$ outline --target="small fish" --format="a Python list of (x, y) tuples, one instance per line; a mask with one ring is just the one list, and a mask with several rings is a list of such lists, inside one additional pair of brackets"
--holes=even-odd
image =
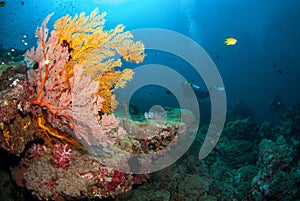
[(167, 90), (164, 92), (169, 95), (172, 94), (171, 91)]
[(282, 70), (280, 69), (278, 69), (278, 73), (281, 74), (282, 74)]
[(6, 3), (4, 2), (6, 1), (0, 1), (0, 7), (4, 7)]
[(281, 75), (283, 72), (282, 71), (277, 64), (274, 64), (274, 67), (277, 68), (278, 75), (279, 73)]
[(225, 87), (221, 86), (214, 86), (213, 88), (217, 90), (218, 91), (225, 91)]
[(237, 39), (233, 38), (229, 38), (225, 39), (225, 40), (224, 44), (228, 46), (232, 46), (236, 44), (237, 43)]

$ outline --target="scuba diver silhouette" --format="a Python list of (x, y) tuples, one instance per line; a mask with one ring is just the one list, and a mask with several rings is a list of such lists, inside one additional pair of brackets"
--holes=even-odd
[(269, 109), (273, 114), (278, 114), (282, 113), (285, 109), (285, 104), (284, 106), (283, 101), (280, 95), (278, 95), (274, 97)]

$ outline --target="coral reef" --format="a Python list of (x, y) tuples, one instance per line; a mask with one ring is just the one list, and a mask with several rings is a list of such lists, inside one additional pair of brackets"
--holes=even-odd
[[(97, 8), (87, 16), (83, 13), (74, 17), (66, 15), (55, 22), (54, 29), (50, 34), (46, 25), (53, 14), (49, 14), (35, 33), (38, 38), (37, 47), (27, 51), (24, 56), (28, 70), (27, 79), (24, 74), (26, 70), (20, 75), (16, 69), (10, 76), (6, 76), (10, 69), (17, 67), (4, 65), (1, 69), (1, 76), (7, 79), (5, 84), (1, 84), (0, 121), (0, 134), (1, 147), (14, 154), (20, 154), (24, 152), (26, 145), (30, 146), (31, 141), (42, 143), (38, 144), (34, 143), (27, 151), (18, 168), (15, 168), (14, 177), (19, 186), (24, 186), (40, 198), (50, 198), (55, 199), (59, 196), (81, 197), (106, 197), (129, 191), (133, 183), (131, 174), (118, 172), (110, 167), (106, 167), (99, 162), (91, 162), (95, 160), (83, 155), (80, 159), (78, 150), (85, 152), (84, 148), (76, 140), (81, 141), (87, 148), (93, 145), (105, 147), (123, 139), (125, 132), (122, 128), (118, 126), (119, 120), (111, 113), (115, 108), (117, 104), (114, 93), (114, 89), (123, 87), (133, 77), (133, 71), (129, 69), (115, 69), (122, 66), (122, 61), (141, 63), (144, 58), (144, 45), (141, 41), (134, 42), (132, 33), (124, 31), (125, 27), (121, 24), (110, 30), (104, 30), (105, 13), (99, 14)], [(146, 177), (140, 176), (134, 180), (139, 183), (143, 182)], [(85, 172), (80, 172), (76, 165), (81, 166)], [(81, 164), (87, 162), (90, 166), (86, 167)], [(78, 185), (70, 189), (71, 184)], [(90, 184), (88, 189), (84, 183)]]
[[(260, 142), (259, 149), (259, 159), (258, 164), (260, 169), (257, 175), (252, 179), (253, 197), (256, 199), (264, 197), (277, 198), (281, 200), (292, 200), (296, 197), (299, 196), (299, 192), (292, 187), (298, 185), (300, 181), (299, 172), (299, 168), (291, 166), (294, 157), (294, 153), (293, 146), (287, 144), (287, 143), (283, 136), (278, 136), (275, 142), (265, 139)], [(287, 188), (287, 183), (290, 187), (292, 188)]]
[[(59, 127), (55, 124), (74, 128), (74, 120), (71, 112), (74, 106), (71, 102), (73, 96), (79, 93), (83, 98), (88, 99), (95, 95), (97, 105), (102, 105), (96, 108), (103, 113), (111, 113), (117, 105), (112, 91), (116, 88), (125, 86), (126, 82), (132, 78), (133, 73), (131, 69), (117, 70), (114, 68), (122, 66), (121, 57), (126, 61), (132, 61), (138, 63), (143, 61), (144, 55), (144, 45), (140, 42), (133, 43), (131, 32), (124, 32), (124, 26), (120, 25), (109, 31), (105, 31), (103, 28), (105, 20), (104, 19), (105, 14), (99, 14), (96, 8), (88, 17), (83, 13), (73, 18), (67, 15), (57, 20), (54, 26), (55, 30), (52, 31), (50, 37), (48, 37), (48, 29), (46, 26), (52, 14), (48, 15), (41, 27), (37, 29), (36, 34), (38, 37), (38, 48), (33, 48), (25, 54), (25, 59), (29, 67), (36, 68), (29, 71), (29, 81), (36, 87), (37, 91), (36, 99), (32, 103), (48, 109), (49, 119), (54, 126)], [(97, 91), (77, 91), (83, 89), (75, 85), (81, 84), (75, 81), (83, 78), (88, 75), (93, 82), (89, 84)], [(91, 109), (94, 102), (90, 102)], [(72, 122), (68, 124), (66, 121)], [(98, 83), (96, 86), (94, 82)]]
[[(299, 170), (299, 145), (297, 128), (296, 123), (300, 114), (297, 106), (293, 106), (293, 111), (290, 109), (285, 112), (283, 117), (281, 121), (278, 125), (273, 125), (267, 121), (260, 124), (256, 124), (250, 120), (250, 118), (232, 120), (226, 124), (225, 131), (214, 150), (208, 157), (201, 161), (197, 159), (197, 149), (192, 147), (186, 155), (175, 164), (157, 173), (150, 175), (152, 180), (143, 185), (132, 190), (133, 198), (149, 193), (156, 189), (163, 192), (167, 195), (166, 189), (170, 193), (169, 200), (175, 201), (180, 200), (269, 200), (297, 200), (300, 194), (298, 187), (300, 183)], [(204, 125), (199, 131), (198, 139), (195, 142), (195, 146), (199, 146), (198, 142), (202, 142), (208, 127)], [(204, 182), (198, 182), (197, 188), (193, 188), (194, 178)], [(247, 136), (260, 136), (254, 138)]]
[(57, 162), (58, 156), (62, 161), (66, 158), (62, 155), (56, 156), (53, 151), (57, 152), (57, 148), (61, 148), (65, 149), (65, 145), (61, 144), (57, 144), (52, 147), (45, 147), (43, 156), (32, 158), (28, 157), (25, 165), (26, 169), (24, 176), (25, 185), (27, 189), (32, 190), (35, 195), (41, 198), (48, 198), (55, 199), (59, 196), (63, 196), (71, 198), (100, 197), (115, 196), (121, 193), (128, 192), (131, 188), (133, 184), (133, 178), (131, 174), (122, 173), (108, 167), (106, 167), (98, 161), (95, 157), (77, 152), (76, 150), (72, 150), (72, 161), (70, 162), (63, 161)]
[[(22, 67), (18, 66), (11, 65), (7, 67), (1, 65), (0, 68), (4, 68), (3, 76), (1, 76), (2, 82), (6, 84), (2, 84), (0, 94), (1, 99), (0, 102), (0, 122), (4, 122), (9, 123), (17, 115), (19, 111), (25, 114), (30, 111), (31, 102), (34, 97), (33, 92), (34, 94), (34, 89), (28, 82), (24, 75), (16, 72), (21, 71), (20, 68), (24, 68), (24, 64)], [(15, 67), (15, 71), (10, 70)]]
[(171, 196), (170, 197), (170, 192), (166, 190), (162, 189), (153, 189), (152, 186), (146, 186), (142, 189), (141, 189), (133, 195), (133, 197), (128, 200), (131, 201), (141, 201), (139, 200), (148, 201), (158, 200), (161, 201), (169, 201)]
[(16, 62), (18, 63), (13, 63), (2, 65), (0, 65), (1, 69), (1, 73), (0, 78), (1, 79), (0, 90), (0, 147), (8, 151), (13, 154), (21, 154), (24, 150), (27, 143), (34, 139), (34, 135), (36, 132), (36, 126), (32, 118), (29, 114), (31, 110), (31, 102), (34, 97), (34, 89), (28, 82), (24, 74), (26, 70), (24, 62)]
[[(29, 68), (28, 77), (29, 81), (36, 89), (36, 95), (31, 104), (43, 110), (43, 114), (48, 123), (53, 127), (71, 134), (85, 146), (91, 152), (90, 145), (106, 147), (113, 143), (115, 137), (107, 136), (110, 130), (117, 126), (118, 119), (114, 118), (114, 114), (106, 115), (113, 111), (117, 104), (113, 93), (114, 89), (125, 86), (126, 82), (132, 78), (133, 74), (131, 69), (116, 70), (116, 67), (121, 67), (122, 63), (121, 58), (126, 61), (134, 62), (138, 63), (143, 61), (144, 57), (144, 48), (143, 43), (139, 41), (135, 42), (132, 40), (133, 36), (130, 32), (124, 32), (124, 25), (119, 25), (114, 29), (107, 31), (104, 30), (104, 19), (105, 13), (99, 14), (97, 8), (87, 16), (83, 13), (72, 17), (67, 15), (57, 20), (54, 25), (54, 29), (48, 37), (49, 30), (46, 26), (50, 18), (53, 14), (48, 15), (40, 27), (37, 28), (36, 33), (38, 37), (38, 46), (26, 52), (25, 59)], [(55, 137), (66, 140), (67, 137), (60, 136), (51, 132), (47, 132)], [(109, 129), (104, 125), (105, 121), (112, 124)], [(121, 130), (116, 136), (121, 137)]]
[(256, 131), (253, 131), (253, 122), (251, 118), (249, 116), (248, 118), (235, 120), (233, 121), (228, 121), (223, 131), (224, 136), (229, 137), (227, 138), (239, 140), (241, 139), (248, 140), (255, 140), (256, 136)]
[[(101, 162), (102, 160), (83, 151), (72, 148), (65, 144), (52, 139), (52, 143), (42, 144), (33, 143), (27, 150), (25, 155), (20, 162), (18, 166), (13, 169), (13, 178), (18, 186), (23, 187), (32, 191), (33, 195), (41, 199), (52, 199), (57, 200), (58, 198), (73, 199), (93, 198), (97, 197), (102, 198), (106, 197), (125, 196), (132, 189), (133, 185), (140, 185), (149, 179), (149, 174), (142, 174), (134, 175), (130, 173), (123, 173)], [(163, 126), (157, 128), (157, 120), (148, 120), (144, 122), (136, 122), (126, 119), (118, 119), (121, 125), (128, 125), (124, 130), (124, 139), (119, 138), (115, 141), (115, 145), (120, 149), (130, 153), (147, 153), (162, 149), (170, 143), (177, 136), (184, 135), (186, 131), (181, 123), (175, 123), (179, 120), (175, 118), (173, 121), (167, 120)], [(126, 133), (130, 131), (133, 134), (140, 133), (144, 135), (148, 134), (147, 138), (136, 138)], [(118, 166), (123, 166), (128, 163), (127, 159), (122, 158)], [(116, 128), (115, 125), (107, 124), (104, 122), (103, 126)], [(120, 155), (116, 155), (112, 157), (118, 162)], [(174, 115), (174, 110), (169, 112)], [(146, 143), (149, 141), (157, 143)], [(186, 185), (182, 183), (182, 188)], [(148, 167), (140, 166), (145, 169)], [(171, 149), (166, 151), (172, 151), (172, 147)], [(188, 182), (188, 179), (183, 182)]]
[(0, 138), (0, 147), (4, 149), (13, 154), (17, 154), (18, 155), (20, 154), (24, 151), (27, 144), (34, 139), (34, 136), (36, 132), (36, 128), (35, 124), (29, 116), (22, 117), (18, 114), (17, 114), (14, 119), (14, 123), (12, 124), (8, 124), (0, 123), (0, 133), (1, 131)]
[[(10, 177), (1, 171), (1, 198), (8, 201), (10, 196), (17, 200), (91, 200), (168, 200), (172, 201), (191, 200), (262, 200), (297, 200), (300, 196), (299, 156), (300, 152), (300, 106), (296, 105), (284, 110), (279, 124), (274, 125), (268, 122), (257, 123), (253, 121), (251, 110), (240, 100), (232, 110), (221, 137), (212, 153), (205, 159), (199, 160), (197, 154), (208, 129), (208, 125), (201, 126), (193, 145), (183, 156), (170, 166), (160, 171), (148, 174), (150, 164), (161, 161), (155, 160), (160, 154), (171, 153), (180, 140), (190, 137), (189, 133), (196, 127), (192, 112), (183, 109), (169, 108), (136, 115), (133, 120), (128, 118), (129, 114), (120, 114), (115, 109), (117, 105), (114, 89), (124, 87), (133, 76), (133, 70), (121, 68), (123, 62), (142, 62), (145, 56), (143, 43), (139, 41), (134, 42), (132, 34), (124, 31), (124, 25), (118, 25), (109, 31), (104, 29), (106, 13), (99, 13), (96, 8), (90, 15), (82, 13), (73, 17), (67, 15), (57, 20), (50, 34), (46, 26), (52, 14), (48, 16), (36, 32), (38, 39), (38, 46), (27, 51), (25, 55), (26, 64), (29, 69), (26, 77), (25, 62), (11, 62), (22, 56), (5, 53), (0, 55), (5, 64), (0, 66), (0, 128), (1, 166), (6, 165), (5, 171), (10, 171)], [(133, 170), (133, 154), (155, 154), (147, 163), (140, 164), (141, 160), (137, 160), (138, 169), (142, 169), (145, 174), (136, 175), (129, 171), (123, 173), (120, 169)], [(118, 153), (116, 149), (128, 154)], [(12, 160), (7, 164), (6, 158)], [(8, 189), (5, 194), (2, 189)], [(18, 193), (12, 193), (16, 188)]]

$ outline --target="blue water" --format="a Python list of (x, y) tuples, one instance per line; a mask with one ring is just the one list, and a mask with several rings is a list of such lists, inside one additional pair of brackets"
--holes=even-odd
[[(68, 13), (72, 15), (84, 11), (89, 14), (95, 7), (108, 13), (106, 27), (107, 29), (115, 27), (119, 23), (126, 25), (127, 30), (146, 28), (160, 28), (172, 30), (183, 34), (193, 39), (204, 48), (216, 64), (224, 83), (226, 90), (228, 108), (233, 107), (237, 100), (241, 99), (253, 110), (255, 119), (259, 121), (267, 120), (272, 121), (277, 119), (268, 109), (275, 95), (280, 95), (286, 107), (299, 103), (300, 99), (299, 93), (300, 63), (300, 28), (299, 24), (300, 18), (300, 0), (255, 0), (249, 1), (229, 0), (225, 1), (219, 0), (88, 0), (75, 0), (71, 1), (65, 0), (49, 0), (45, 1), (37, 0), (9, 0), (4, 7), (0, 7), (0, 43), (6, 48), (26, 49), (36, 45), (35, 30), (49, 13), (56, 12), (47, 26), (51, 28), (55, 20)], [(177, 63), (169, 62), (169, 57), (161, 57), (159, 63), (173, 66), (184, 71), (185, 66), (181, 66)], [(234, 37), (239, 41), (233, 46), (224, 46), (224, 40), (229, 37)], [(202, 80), (195, 80), (192, 73), (185, 72), (188, 80), (202, 85)], [(155, 57), (149, 57), (145, 62), (150, 62)], [(24, 38), (24, 34), (29, 36)], [(29, 44), (24, 45), (24, 41)]]

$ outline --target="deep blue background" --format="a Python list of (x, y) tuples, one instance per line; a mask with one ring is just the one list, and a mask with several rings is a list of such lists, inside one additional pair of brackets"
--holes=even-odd
[[(152, 27), (169, 29), (187, 35), (199, 43), (209, 54), (217, 66), (225, 84), (229, 107), (234, 105), (238, 99), (243, 99), (251, 108), (254, 112), (257, 120), (275, 120), (269, 109), (269, 105), (275, 95), (281, 95), (287, 107), (300, 102), (299, 88), (300, 72), (300, 11), (300, 0), (294, 0), (211, 0), (106, 0), (49, 0), (45, 1), (37, 0), (23, 0), (24, 5), (18, 0), (8, 0), (5, 7), (0, 7), (0, 42), (6, 48), (14, 48), (25, 49), (36, 45), (34, 34), (36, 28), (50, 12), (56, 12), (48, 26), (51, 28), (56, 19), (68, 13), (73, 14), (84, 11), (88, 13), (98, 6), (101, 11), (108, 11), (106, 28), (111, 28), (120, 23), (126, 24), (127, 30)], [(234, 46), (224, 46), (224, 40), (228, 37), (235, 37), (239, 42)], [(25, 41), (29, 44), (25, 46), (22, 42), (24, 34), (29, 34)], [(184, 68), (184, 66), (176, 66), (176, 68)], [(166, 59), (163, 63), (168, 63)], [(199, 80), (199, 85), (203, 84)]]

